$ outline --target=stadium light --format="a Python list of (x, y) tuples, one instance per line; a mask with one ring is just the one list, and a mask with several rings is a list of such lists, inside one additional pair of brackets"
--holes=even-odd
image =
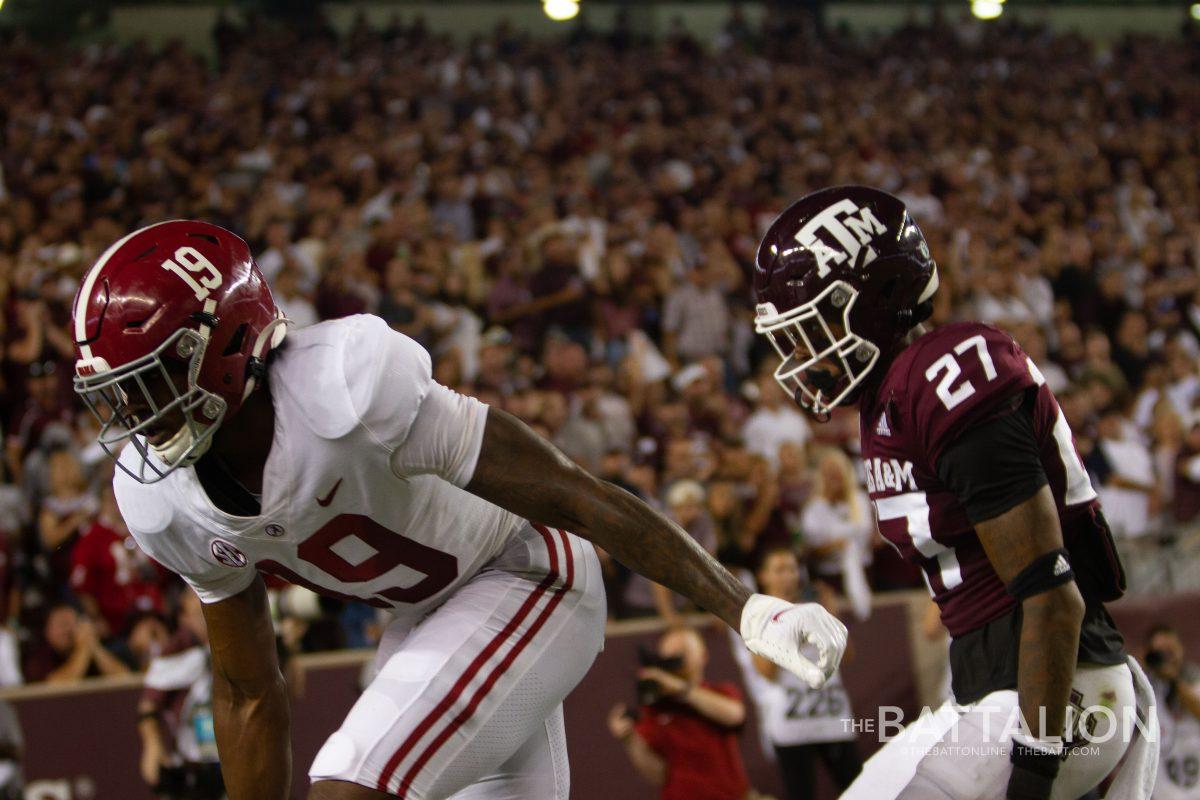
[[(1200, 21), (1200, 2), (1194, 3), (1190, 6), (1190, 15), (1193, 20)], [(2, 4), (3, 0), (0, 0), (0, 4)]]
[(580, 10), (580, 5), (579, 0), (544, 0), (543, 7), (545, 13), (552, 21), (567, 21), (577, 16)]
[(972, 14), (977, 18), (981, 20), (993, 20), (1001, 16), (1003, 9), (1003, 0), (972, 0), (971, 5)]

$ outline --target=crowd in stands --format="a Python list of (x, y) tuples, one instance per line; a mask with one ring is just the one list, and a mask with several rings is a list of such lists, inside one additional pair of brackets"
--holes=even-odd
[[(58, 680), (140, 669), (168, 638), (180, 584), (143, 556), (128, 536), (107, 486), (113, 465), (93, 443), (96, 425), (71, 393), (70, 303), (82, 273), (108, 245), (136, 227), (173, 217), (206, 218), (247, 238), (283, 309), (299, 326), (354, 313), (375, 313), (431, 351), (438, 381), (519, 415), (583, 465), (661, 507), (726, 564), (751, 568), (762, 551), (793, 542), (814, 575), (845, 592), (862, 612), (863, 592), (921, 585), (876, 534), (856, 470), (857, 420), (851, 412), (811, 425), (771, 379), (775, 356), (753, 333), (752, 263), (759, 236), (775, 213), (801, 194), (826, 185), (865, 182), (901, 195), (923, 229), (942, 273), (933, 324), (966, 317), (1004, 325), (1028, 352), (1059, 397), (1118, 536), (1152, 535), (1200, 515), (1200, 137), (1200, 42), (1194, 34), (1171, 39), (1128, 38), (1107, 48), (1035, 27), (948, 20), (871, 37), (814, 28), (804, 17), (769, 16), (761, 29), (734, 15), (716, 41), (696, 41), (681, 23), (655, 42), (623, 26), (602, 34), (577, 25), (565, 40), (535, 41), (505, 27), (465, 44), (430, 32), (412, 18), (375, 30), (360, 22), (343, 35), (221, 18), (213, 63), (181, 46), (48, 46), (0, 33), (0, 344), (4, 454), (0, 498), (0, 682)], [(374, 623), (370, 609), (323, 604), (283, 628), (293, 649), (369, 643)], [(673, 598), (605, 559), (612, 614), (678, 613)]]

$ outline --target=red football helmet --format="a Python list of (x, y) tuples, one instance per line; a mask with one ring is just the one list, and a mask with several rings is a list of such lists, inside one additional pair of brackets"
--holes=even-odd
[(142, 457), (135, 470), (120, 466), (141, 483), (155, 483), (177, 467), (193, 464), (206, 451), (221, 421), (240, 407), (264, 372), (266, 352), (282, 343), (286, 323), (244, 240), (228, 230), (205, 222), (176, 220), (151, 225), (127, 235), (107, 249), (85, 276), (73, 304), (73, 334), (79, 354), (74, 387), (101, 422), (100, 443), (114, 458), (127, 439)]
[(891, 360), (908, 331), (929, 316), (938, 282), (937, 270), (923, 235), (899, 199), (880, 190), (861, 186), (844, 186), (822, 190), (801, 198), (773, 221), (757, 251), (755, 277), (757, 332), (766, 335), (783, 359), (774, 376), (799, 405), (823, 420), (834, 406), (855, 403), (869, 374), (879, 363)]

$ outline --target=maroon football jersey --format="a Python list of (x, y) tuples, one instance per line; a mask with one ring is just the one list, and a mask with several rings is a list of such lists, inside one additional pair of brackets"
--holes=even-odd
[(908, 560), (920, 566), (947, 629), (956, 638), (1012, 611), (1016, 604), (992, 568), (966, 512), (952, 491), (937, 478), (938, 457), (966, 431), (1010, 408), (1010, 399), (1026, 390), (1036, 390), (1033, 421), (1045, 473), (1057, 505), (1065, 543), (1069, 550), (1075, 537), (1094, 533), (1092, 510), (1097, 497), (1076, 450), (1069, 426), (1039, 371), (1011, 337), (996, 327), (979, 323), (952, 323), (926, 334), (907, 347), (891, 365), (872, 397), (864, 399), (860, 423), (862, 449), (869, 491), (882, 535)]

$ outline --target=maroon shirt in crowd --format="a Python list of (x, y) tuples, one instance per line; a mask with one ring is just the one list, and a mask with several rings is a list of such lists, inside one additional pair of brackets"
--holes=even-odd
[[(703, 718), (687, 707), (668, 702), (642, 707), (635, 733), (668, 764), (666, 779), (660, 793), (661, 800), (743, 800), (750, 788), (738, 746), (737, 729), (725, 728)], [(740, 701), (741, 693), (734, 684), (701, 682), (701, 686)]]

